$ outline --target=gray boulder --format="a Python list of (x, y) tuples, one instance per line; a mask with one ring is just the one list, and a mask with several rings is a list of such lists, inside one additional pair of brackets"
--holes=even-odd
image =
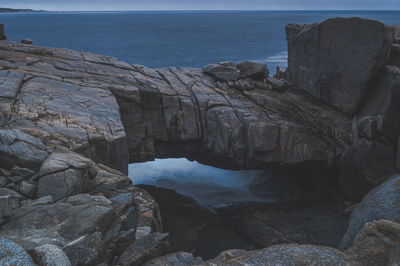
[(386, 220), (378, 220), (366, 224), (357, 236), (352, 247), (346, 250), (345, 253), (354, 260), (359, 262), (362, 266), (387, 265), (400, 265), (400, 224)]
[(42, 165), (39, 171), (39, 181), (37, 194), (39, 198), (47, 195), (51, 195), (55, 201), (69, 196), (88, 191), (90, 184), (90, 180), (98, 174), (94, 163), (90, 160), (76, 153), (66, 150), (64, 151), (58, 151), (51, 154)]
[(220, 62), (222, 63), (213, 64), (209, 64), (205, 66), (204, 65), (203, 71), (206, 73), (210, 74), (216, 78), (220, 80), (228, 82), (229, 81), (234, 81), (238, 79), (239, 77), (239, 72), (237, 68), (236, 63), (232, 62)]
[(255, 80), (264, 80), (269, 74), (269, 72), (266, 64), (265, 64), (254, 62), (245, 61), (238, 64), (237, 63), (237, 67), (240, 71), (240, 73), (239, 77), (242, 78), (249, 78)]
[(374, 222), (372, 221), (383, 219), (391, 221), (400, 221), (400, 176), (396, 176), (370, 192), (362, 201), (354, 211), (351, 216), (347, 230), (338, 249), (344, 250), (352, 246), (357, 235), (367, 222)]
[(283, 265), (344, 265), (354, 265), (350, 259), (343, 253), (335, 249), (321, 246), (299, 245), (292, 244), (290, 245), (277, 245), (267, 248), (253, 251), (237, 250), (224, 251), (214, 259), (207, 261), (205, 265)]
[(5, 238), (1, 237), (0, 238), (0, 265), (7, 266), (32, 266), (34, 265), (31, 258), (22, 247), (11, 241)]
[(360, 200), (372, 189), (380, 185), (388, 178), (396, 174), (397, 172), (395, 165), (395, 150), (390, 146), (363, 139), (347, 148), (345, 152), (342, 155), (340, 161), (340, 183), (341, 191), (348, 197), (355, 200)]
[(29, 252), (36, 264), (40, 266), (71, 266), (69, 259), (62, 249), (55, 245), (47, 244), (40, 246), (33, 249), (29, 251)]
[(10, 173), (12, 175), (16, 176), (20, 176), (24, 179), (27, 179), (31, 177), (35, 174), (35, 172), (29, 169), (20, 167), (19, 166), (15, 166), (11, 168)]
[(33, 41), (30, 39), (26, 38), (22, 38), (21, 41), (22, 44), (26, 44), (33, 45)]
[(36, 194), (37, 188), (38, 187), (34, 184), (27, 181), (21, 181), (17, 186), (17, 191), (26, 197), (30, 198), (34, 198)]
[(27, 250), (46, 244), (53, 244), (62, 247), (69, 245), (90, 234), (96, 232), (105, 232), (112, 223), (115, 217), (115, 212), (111, 205), (113, 203), (102, 196), (91, 196), (87, 194), (80, 194), (52, 204), (46, 198), (38, 199), (35, 204), (29, 203), (13, 211), (10, 215), (10, 221), (2, 225), (0, 232), (2, 235), (14, 241), (22, 246)]
[(383, 24), (379, 21), (354, 17), (356, 18), (331, 18), (321, 22), (308, 25), (290, 24), (286, 26), (286, 33), (288, 44), (288, 64), (287, 75), (291, 82), (332, 106), (351, 114), (356, 111), (367, 92), (371, 81), (376, 75), (382, 66), (390, 60), (391, 45), (395, 42), (394, 35), (396, 26)]

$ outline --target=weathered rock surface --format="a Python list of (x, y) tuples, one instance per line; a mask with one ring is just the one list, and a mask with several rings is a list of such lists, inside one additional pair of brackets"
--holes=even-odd
[(194, 257), (191, 253), (183, 252), (175, 252), (177, 253), (172, 253), (162, 257), (157, 258), (147, 262), (142, 266), (161, 265), (172, 265), (183, 266), (200, 265), (204, 264), (204, 262), (201, 258), (197, 257)]
[(374, 222), (372, 221), (383, 219), (391, 221), (400, 221), (400, 176), (395, 176), (380, 186), (371, 191), (362, 201), (352, 214), (349, 223), (347, 230), (340, 244), (339, 248), (343, 250), (352, 246), (358, 234), (367, 222)]
[[(329, 162), (343, 150), (344, 146), (351, 141), (351, 122), (347, 116), (319, 102), (300, 90), (289, 89), (279, 93), (263, 81), (242, 80), (229, 85), (216, 79), (199, 69), (174, 68), (152, 69), (136, 65), (130, 65), (109, 57), (61, 49), (54, 49), (2, 41), (0, 45), (0, 75), (6, 81), (0, 85), (0, 113), (6, 117), (0, 139), (7, 145), (1, 145), (1, 160), (7, 160), (7, 165), (30, 165), (29, 169), (37, 169), (55, 146), (63, 146), (105, 165), (126, 172), (128, 161), (135, 162), (161, 157), (183, 156), (231, 168), (264, 168), (268, 165), (296, 164), (310, 161)], [(12, 158), (23, 158), (16, 153), (22, 150), (31, 150), (32, 155), (26, 156), (27, 163), (20, 164)], [(246, 83), (246, 90), (241, 88)]]
[(51, 195), (55, 201), (76, 194), (87, 192), (90, 186), (90, 180), (96, 177), (97, 173), (97, 169), (92, 161), (78, 154), (66, 150), (52, 153), (43, 163), (38, 173), (38, 178), (39, 178), (37, 195), (40, 197)]
[(141, 265), (145, 262), (166, 253), (168, 246), (168, 234), (154, 233), (137, 240), (128, 247), (125, 250), (121, 255), (118, 261), (117, 265), (128, 266), (136, 266)]
[(367, 223), (357, 236), (352, 247), (346, 250), (345, 253), (354, 260), (365, 266), (374, 265), (398, 265), (400, 262), (400, 225), (394, 222), (385, 220), (380, 220), (368, 223)]
[(70, 260), (69, 259), (62, 249), (55, 245), (47, 244), (40, 246), (33, 249), (29, 252), (36, 264), (40, 266), (71, 266)]
[(363, 139), (349, 147), (346, 150), (342, 155), (340, 161), (340, 179), (341, 191), (348, 197), (355, 200), (361, 200), (369, 191), (383, 183), (388, 178), (394, 175), (398, 172), (395, 167), (395, 160), (396, 154), (395, 149), (391, 146)]
[(317, 246), (303, 245), (278, 245), (273, 247), (248, 252), (243, 250), (233, 250), (222, 252), (219, 256), (214, 259), (207, 261), (204, 265), (273, 265), (349, 265), (358, 265), (352, 262), (346, 255), (337, 250), (330, 248)]
[(286, 32), (288, 43), (288, 68), (287, 73), (290, 81), (327, 103), (347, 113), (353, 114), (359, 107), (369, 88), (370, 84), (382, 66), (390, 61), (391, 46), (395, 41), (394, 36), (397, 26), (387, 25), (375, 20), (360, 18), (332, 18), (324, 21), (308, 25), (291, 24), (286, 27)]

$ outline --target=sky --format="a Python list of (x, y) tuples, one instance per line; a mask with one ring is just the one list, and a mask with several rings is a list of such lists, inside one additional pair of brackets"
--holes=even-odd
[(96, 11), (139, 10), (400, 10), (400, 0), (29, 0), (0, 0), (0, 7), (17, 8), (25, 8), (54, 11)]

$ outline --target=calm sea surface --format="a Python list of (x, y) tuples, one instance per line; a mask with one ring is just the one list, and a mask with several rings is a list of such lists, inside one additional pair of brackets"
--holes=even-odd
[[(400, 25), (400, 11), (372, 12), (306, 12), (302, 11), (290, 12), (259, 12), (216, 11), (212, 12), (112, 12), (58, 13), (0, 14), (0, 21), (5, 23), (7, 36), (10, 40), (18, 41), (23, 37), (32, 38), (37, 45), (66, 48), (113, 56), (126, 62), (145, 65), (151, 67), (179, 66), (192, 67), (201, 67), (212, 62), (253, 60), (267, 63), (272, 72), (277, 65), (286, 67), (287, 51), (284, 28), (287, 23), (311, 23), (331, 17), (344, 16), (348, 17), (357, 16), (378, 19), (384, 22)], [(269, 171), (231, 171), (205, 166), (195, 162), (190, 162), (185, 159), (164, 159), (143, 163), (130, 165), (129, 174), (136, 184), (149, 184), (174, 189), (180, 193), (193, 197), (203, 203), (213, 205), (242, 201), (276, 201), (281, 197), (279, 193), (285, 190), (285, 184), (279, 185), (269, 198), (258, 199), (249, 188), (249, 184), (253, 178), (261, 175), (273, 179)]]
[(6, 33), (10, 40), (18, 41), (23, 37), (32, 38), (36, 44), (52, 47), (61, 47), (113, 56), (126, 62), (140, 64), (152, 67), (178, 66), (193, 67), (201, 67), (209, 63), (221, 61), (235, 61), (250, 60), (266, 62), (272, 71), (277, 64), (286, 66), (287, 51), (284, 28), (287, 23), (310, 23), (331, 17), (344, 16), (348, 17), (355, 16), (366, 17), (380, 20), (387, 23), (400, 25), (400, 11), (293, 11), (289, 12), (285, 11), (186, 11), (166, 12), (58, 12), (19, 14), (0, 14), (0, 20), (6, 24)]

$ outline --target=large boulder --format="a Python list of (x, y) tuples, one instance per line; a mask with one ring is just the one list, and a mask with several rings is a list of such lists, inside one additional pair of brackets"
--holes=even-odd
[(339, 246), (339, 249), (346, 249), (352, 246), (357, 235), (367, 222), (374, 222), (372, 221), (383, 219), (391, 221), (400, 221), (400, 176), (395, 176), (380, 186), (371, 191), (362, 201), (359, 205), (353, 212), (346, 232)]
[(378, 220), (366, 224), (357, 236), (352, 247), (346, 250), (345, 253), (354, 260), (359, 262), (362, 266), (387, 265), (400, 265), (400, 224), (386, 220)]
[(237, 67), (240, 71), (240, 73), (239, 77), (242, 78), (250, 78), (250, 79), (263, 81), (269, 75), (269, 71), (266, 64), (254, 62), (245, 61), (238, 64), (237, 63)]
[(34, 265), (31, 258), (23, 248), (17, 244), (5, 238), (1, 237), (0, 238), (0, 265), (9, 266), (32, 266)]
[(51, 154), (42, 165), (39, 171), (39, 180), (37, 193), (39, 198), (47, 195), (51, 195), (55, 201), (73, 195), (85, 192), (89, 189), (91, 179), (95, 178), (97, 174), (97, 170), (94, 163), (90, 160), (76, 153), (65, 150), (58, 151)]
[(232, 62), (219, 62), (221, 63), (213, 64), (209, 64), (205, 66), (204, 66), (203, 70), (204, 72), (212, 75), (219, 80), (226, 81), (234, 81), (238, 79), (239, 77), (239, 72), (237, 68), (236, 63)]
[(304, 245), (292, 245), (278, 245), (263, 249), (251, 251), (237, 250), (232, 250), (223, 252), (214, 259), (207, 261), (205, 265), (316, 265), (353, 265), (352, 261), (347, 256), (341, 252), (332, 248), (318, 246)]
[(360, 18), (331, 18), (318, 23), (302, 25), (296, 24), (290, 24), (286, 26), (286, 32), (288, 44), (288, 67), (287, 71), (288, 77), (291, 81), (314, 96), (335, 107), (347, 113), (351, 114), (355, 112), (366, 94), (372, 80), (384, 64), (390, 60), (391, 45), (395, 42), (394, 35), (396, 26), (387, 25), (375, 20)]
[(355, 200), (361, 200), (369, 191), (383, 183), (388, 178), (396, 174), (397, 172), (395, 165), (395, 152), (394, 147), (362, 139), (347, 148), (345, 152), (342, 155), (340, 161), (340, 183), (341, 191), (348, 197)]

